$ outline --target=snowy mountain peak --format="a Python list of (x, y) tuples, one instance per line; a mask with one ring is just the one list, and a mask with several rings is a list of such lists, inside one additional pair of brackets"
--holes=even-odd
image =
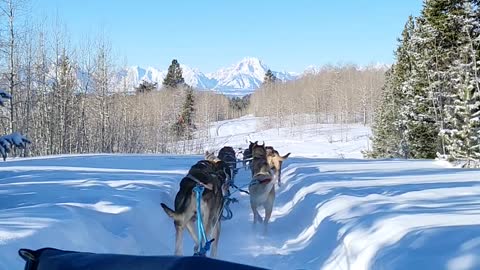
[[(246, 57), (235, 64), (229, 67), (221, 69), (216, 72), (206, 75), (210, 78), (218, 82), (214, 89), (226, 92), (234, 92), (240, 90), (246, 93), (250, 93), (261, 85), (263, 81), (266, 72), (268, 71), (269, 67), (263, 63), (260, 59), (253, 57)], [(283, 81), (294, 79), (297, 76), (286, 72), (277, 72), (273, 71), (273, 72), (277, 78)]]
[(255, 76), (256, 78), (260, 78), (259, 77), (263, 79), (263, 77), (268, 69), (268, 67), (261, 62), (258, 58), (248, 57), (250, 58), (245, 58), (243, 59), (235, 66), (234, 71), (238, 73), (246, 74)]
[(262, 61), (257, 58), (251, 57), (247, 57), (238, 62), (235, 68), (235, 70), (243, 72), (248, 73), (254, 72), (260, 70), (268, 70), (268, 67), (262, 63)]

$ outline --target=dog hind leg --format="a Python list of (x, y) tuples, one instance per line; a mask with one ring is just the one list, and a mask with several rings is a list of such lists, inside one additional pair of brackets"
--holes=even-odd
[(199, 244), (199, 239), (197, 234), (196, 219), (193, 219), (189, 221), (186, 226), (192, 238), (195, 243), (194, 248), (194, 253), (198, 252), (199, 250), (200, 242)]
[(273, 209), (274, 200), (275, 196), (275, 188), (272, 188), (268, 196), (267, 200), (264, 204), (265, 211), (264, 228), (264, 233), (266, 233), (269, 220), (270, 220)]
[(184, 228), (182, 225), (176, 224), (175, 223), (176, 234), (175, 253), (175, 255), (180, 256), (182, 256), (183, 250), (183, 232)]
[(213, 238), (215, 239), (213, 243), (212, 242), (211, 253), (211, 257), (215, 258), (217, 255), (218, 245), (221, 228), (221, 224), (219, 220), (218, 222), (213, 230)]

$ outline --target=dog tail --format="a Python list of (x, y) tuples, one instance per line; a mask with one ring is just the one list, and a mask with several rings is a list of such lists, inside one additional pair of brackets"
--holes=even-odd
[(282, 156), (281, 157), (282, 161), (288, 158), (291, 153), (287, 153), (286, 155)]
[(161, 206), (168, 216), (174, 219), (177, 219), (179, 215), (173, 210), (163, 203), (161, 203)]

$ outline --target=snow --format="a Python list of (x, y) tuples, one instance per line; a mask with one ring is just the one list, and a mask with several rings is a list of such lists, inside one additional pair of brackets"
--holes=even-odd
[[(240, 202), (233, 205), (234, 219), (222, 222), (222, 232), (219, 241), (219, 259), (279, 269), (480, 269), (480, 184), (478, 180), (479, 170), (454, 168), (446, 163), (433, 160), (366, 160), (361, 158), (361, 150), (368, 148), (369, 129), (361, 125), (307, 125), (300, 128), (264, 129), (265, 119), (248, 117), (217, 123), (210, 128), (210, 149), (218, 150), (224, 144), (245, 148), (248, 140), (265, 140), (266, 144), (275, 146), (283, 154), (293, 152), (282, 168), (282, 187), (277, 189), (274, 209), (268, 232), (265, 236), (261, 227), (254, 228), (247, 195), (235, 193)], [(201, 156), (197, 155), (127, 155), (93, 154), (10, 159), (0, 164), (0, 269), (20, 269), (23, 263), (16, 253), (19, 248), (39, 248), (47, 246), (81, 251), (155, 255), (174, 254), (174, 224), (160, 208), (161, 201), (171, 206), (178, 187), (178, 182)], [(250, 172), (241, 169), (236, 179), (238, 185), (248, 184)], [(192, 254), (194, 244), (186, 232), (183, 254)]]
[(284, 154), (288, 152), (292, 152), (292, 156), (296, 156), (318, 158), (322, 157), (327, 158), (362, 158), (361, 150), (369, 148), (369, 143), (368, 138), (371, 134), (369, 128), (359, 124), (351, 125), (317, 124), (319, 125), (304, 125), (301, 130), (289, 128), (267, 128), (274, 123), (263, 118), (257, 118), (250, 115), (237, 119), (218, 122), (210, 127), (210, 132), (211, 138), (208, 146), (205, 150), (218, 150), (226, 144), (236, 147), (244, 147), (250, 141), (264, 141), (269, 145), (275, 146), (277, 150)]

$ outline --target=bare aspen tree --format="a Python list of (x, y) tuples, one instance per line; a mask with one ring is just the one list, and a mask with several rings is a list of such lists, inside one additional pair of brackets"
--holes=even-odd
[(78, 119), (79, 123), (77, 123), (77, 138), (76, 153), (87, 153), (92, 151), (92, 140), (89, 134), (88, 128), (90, 127), (89, 115), (88, 110), (92, 109), (88, 103), (92, 99), (88, 96), (94, 92), (94, 81), (93, 83), (96, 62), (95, 53), (92, 49), (94, 45), (89, 37), (84, 38), (80, 48), (78, 68), (81, 70), (82, 78), (78, 82), (78, 91), (76, 94), (78, 105)]
[(288, 114), (289, 122), (297, 124), (314, 123), (340, 123), (343, 130), (346, 123), (359, 122), (368, 124), (373, 113), (373, 102), (380, 92), (385, 70), (379, 69), (363, 69), (353, 66), (326, 66), (318, 71), (305, 74), (297, 80), (275, 84), (274, 86), (263, 86), (252, 95), (249, 112), (261, 117), (265, 116), (269, 119), (273, 119), (278, 128), (286, 125), (284, 118)]
[(96, 114), (98, 114), (99, 118), (96, 123), (97, 128), (98, 126), (97, 149), (101, 152), (107, 152), (111, 151), (111, 145), (109, 139), (110, 134), (108, 134), (109, 130), (109, 123), (108, 118), (110, 117), (109, 110), (109, 95), (111, 83), (111, 79), (113, 76), (113, 72), (111, 54), (111, 48), (103, 35), (97, 42), (97, 46), (95, 70), (93, 74), (93, 79), (96, 103)]
[[(32, 138), (31, 133), (31, 126), (34, 120), (33, 115), (34, 107), (37, 103), (34, 97), (35, 77), (34, 65), (35, 57), (35, 30), (30, 24), (23, 33), (22, 38), (21, 51), (24, 53), (20, 55), (21, 68), (23, 75), (23, 82), (20, 86), (20, 90), (22, 93), (22, 102), (20, 106), (22, 110), (21, 115), (21, 130), (26, 136)], [(23, 150), (24, 157), (25, 156), (29, 155), (30, 147)]]
[(10, 105), (10, 133), (16, 131), (16, 111), (17, 105), (16, 101), (17, 97), (17, 89), (18, 82), (17, 77), (18, 69), (17, 42), (18, 44), (17, 35), (18, 33), (17, 24), (19, 12), (23, 7), (25, 1), (5, 0), (0, 1), (0, 9), (7, 22), (6, 28), (7, 36), (3, 50), (6, 57), (8, 68), (6, 74), (8, 85), (8, 90), (11, 96)]

